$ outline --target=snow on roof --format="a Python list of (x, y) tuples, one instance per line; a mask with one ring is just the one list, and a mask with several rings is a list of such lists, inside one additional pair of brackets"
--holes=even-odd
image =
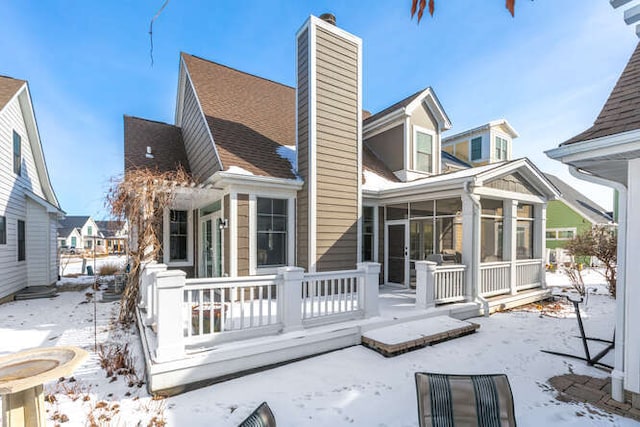
[(277, 148), (276, 153), (282, 158), (290, 162), (291, 167), (291, 171), (296, 177), (298, 176), (297, 171), (297, 153), (295, 145), (284, 145)]

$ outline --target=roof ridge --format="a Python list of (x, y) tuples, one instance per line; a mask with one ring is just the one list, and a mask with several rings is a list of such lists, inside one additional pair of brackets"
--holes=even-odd
[(387, 113), (387, 114), (400, 108), (406, 101), (410, 99), (412, 100), (420, 94), (433, 87), (427, 86), (415, 92), (408, 96), (407, 96), (396, 102), (392, 103), (385, 107), (374, 113), (362, 121), (372, 121), (373, 118), (379, 118), (381, 115), (381, 113)]
[(123, 117), (128, 118), (140, 120), (154, 123), (173, 127), (177, 128), (181, 128), (180, 127), (173, 124), (162, 121), (154, 120), (141, 117), (124, 114)]
[(207, 62), (211, 64), (219, 66), (238, 73), (242, 74), (265, 81), (279, 85), (291, 89), (295, 90), (296, 88), (280, 82), (254, 74), (249, 72), (243, 71), (221, 63), (205, 58), (185, 52), (181, 52), (181, 55), (187, 55), (194, 58)]

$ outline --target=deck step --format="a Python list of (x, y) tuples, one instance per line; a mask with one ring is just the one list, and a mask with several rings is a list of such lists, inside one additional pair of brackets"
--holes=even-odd
[(45, 286), (31, 286), (23, 289), (16, 293), (14, 297), (16, 301), (21, 300), (42, 299), (47, 298), (58, 297), (55, 287)]
[(459, 320), (446, 316), (435, 317), (397, 324), (368, 331), (362, 335), (362, 344), (367, 347), (376, 351), (387, 357), (392, 357), (410, 351), (473, 333), (481, 326), (477, 324)]

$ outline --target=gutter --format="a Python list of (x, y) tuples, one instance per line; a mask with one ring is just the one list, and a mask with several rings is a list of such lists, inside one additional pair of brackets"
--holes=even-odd
[[(619, 402), (625, 402), (624, 391), (624, 374), (625, 362), (624, 345), (626, 313), (625, 294), (626, 283), (625, 270), (619, 268), (617, 272), (616, 297), (616, 313), (614, 369), (611, 374), (611, 394), (613, 399)], [(569, 171), (572, 176), (593, 183), (610, 187), (618, 191), (620, 195), (619, 199), (618, 244), (617, 250), (618, 266), (622, 265), (626, 267), (626, 242), (627, 238), (626, 233), (627, 209), (627, 189), (623, 184), (592, 175), (584, 171), (573, 166), (569, 166)]]

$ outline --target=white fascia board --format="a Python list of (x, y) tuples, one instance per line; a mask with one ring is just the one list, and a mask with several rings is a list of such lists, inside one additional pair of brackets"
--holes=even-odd
[(492, 180), (517, 171), (524, 172), (524, 177), (528, 179), (529, 183), (546, 196), (550, 200), (556, 199), (560, 197), (560, 193), (527, 158), (521, 158), (504, 164), (496, 168), (477, 175), (478, 180), (477, 185), (482, 186), (485, 181)]
[(31, 96), (27, 83), (25, 83), (22, 88), (18, 91), (19, 97), (18, 99), (28, 134), (32, 151), (38, 174), (38, 178), (48, 202), (60, 209), (60, 205), (52, 186), (47, 168), (36, 119)]
[(222, 171), (216, 173), (207, 181), (213, 184), (223, 187), (234, 185), (240, 185), (256, 187), (257, 186), (261, 187), (293, 191), (297, 191), (301, 190), (304, 183), (302, 180), (291, 179), (250, 175), (238, 174)]
[(634, 151), (640, 150), (640, 129), (638, 129), (617, 134), (561, 146), (544, 152), (549, 158), (560, 161), (564, 163), (570, 163), (576, 161), (589, 160), (601, 158), (605, 159), (611, 156), (623, 154)]
[(473, 193), (481, 196), (485, 196), (491, 198), (508, 199), (515, 200), (532, 203), (541, 204), (546, 202), (545, 198), (533, 195), (522, 193), (500, 190), (488, 187), (478, 186), (480, 187), (475, 187)]
[(57, 214), (62, 217), (66, 213), (56, 206), (52, 204), (46, 200), (38, 196), (29, 190), (24, 189), (24, 194), (32, 200), (46, 209), (47, 213), (53, 213)]
[(182, 54), (180, 54), (179, 69), (177, 90), (176, 99), (176, 105), (174, 117), (174, 122), (176, 126), (181, 127), (182, 125), (183, 104), (184, 100), (186, 66), (183, 59)]
[(402, 124), (405, 117), (408, 117), (403, 108), (400, 108), (389, 113), (373, 121), (369, 122), (363, 126), (363, 135), (365, 138), (369, 138), (387, 130), (398, 125)]
[[(204, 122), (207, 133), (213, 146), (216, 157), (220, 166), (221, 170), (224, 170), (224, 166), (222, 162), (221, 158), (218, 152), (217, 147), (210, 128), (203, 110), (202, 105), (199, 99), (197, 91), (196, 91), (189, 73), (186, 63), (184, 65), (184, 71), (188, 81), (192, 88), (201, 117)], [(185, 83), (186, 86), (186, 80)]]
[(405, 107), (406, 114), (411, 115), (416, 108), (425, 103), (438, 122), (439, 126), (443, 131), (450, 129), (452, 125), (445, 111), (431, 87), (429, 87), (422, 92), (418, 97)]
[(464, 177), (448, 181), (439, 183), (421, 182), (416, 184), (412, 183), (391, 189), (384, 189), (374, 193), (368, 190), (367, 195), (370, 196), (375, 195), (381, 200), (402, 196), (412, 196), (418, 194), (434, 193), (451, 190), (459, 190), (463, 188), (465, 182), (469, 181), (474, 182), (474, 177)]
[(520, 136), (517, 132), (510, 124), (507, 120), (503, 118), (504, 119), (500, 119), (489, 122), (488, 125), (491, 128), (499, 126), (504, 126), (511, 137), (513, 139), (514, 139)]

